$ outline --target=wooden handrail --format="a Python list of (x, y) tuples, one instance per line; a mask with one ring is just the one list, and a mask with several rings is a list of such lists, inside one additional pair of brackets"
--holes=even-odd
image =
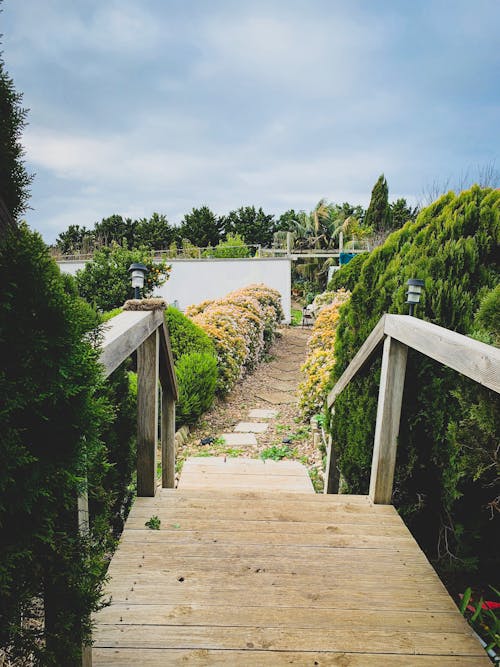
[(137, 470), (137, 495), (142, 496), (154, 496), (156, 491), (156, 461), (157, 427), (159, 410), (157, 386), (159, 381), (162, 391), (161, 409), (162, 449), (162, 483), (164, 487), (173, 488), (175, 479), (175, 403), (179, 397), (173, 358), (168, 331), (165, 325), (163, 311), (157, 310), (124, 311), (107, 322), (103, 328), (100, 359), (106, 378), (126, 359), (137, 349), (138, 391), (138, 408), (137, 445), (138, 449)]
[[(500, 349), (428, 322), (410, 316), (386, 314), (379, 321), (328, 395), (327, 404), (331, 409), (337, 397), (357, 373), (367, 364), (384, 341), (384, 346), (377, 412), (369, 496), (374, 503), (389, 504), (391, 500), (406, 366), (407, 352), (410, 347), (500, 394)], [(325, 493), (333, 492), (336, 478), (331, 443), (328, 450)]]

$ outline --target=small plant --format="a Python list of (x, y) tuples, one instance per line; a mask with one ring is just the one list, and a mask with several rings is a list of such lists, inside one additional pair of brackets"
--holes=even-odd
[(293, 450), (286, 444), (282, 445), (273, 445), (270, 447), (263, 450), (260, 454), (261, 459), (265, 460), (270, 459), (277, 461), (281, 460), (285, 458), (293, 458), (296, 454), (296, 450)]
[(153, 515), (149, 520), (145, 522), (145, 526), (151, 529), (152, 530), (160, 530), (161, 522), (161, 521), (157, 515)]
[(215, 447), (216, 446), (224, 446), (226, 443), (225, 438), (221, 436), (219, 436), (215, 438), (213, 443)]

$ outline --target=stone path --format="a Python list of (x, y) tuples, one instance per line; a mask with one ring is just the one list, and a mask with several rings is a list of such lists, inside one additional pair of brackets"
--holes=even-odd
[[(308, 425), (302, 422), (297, 405), (297, 387), (302, 378), (301, 367), (305, 360), (310, 329), (299, 327), (283, 327), (280, 331), (281, 335), (271, 349), (268, 362), (261, 363), (252, 375), (246, 377), (238, 384), (224, 401), (218, 401), (204, 417), (200, 424), (192, 430), (187, 441), (178, 451), (178, 458), (181, 462), (190, 456), (246, 457), (297, 460), (306, 465), (316, 486), (320, 489), (322, 474), (322, 455), (317, 446), (313, 446)], [(212, 442), (202, 445), (200, 439), (213, 438)]]

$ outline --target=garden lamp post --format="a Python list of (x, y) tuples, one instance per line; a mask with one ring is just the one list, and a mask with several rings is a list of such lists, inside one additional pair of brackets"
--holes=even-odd
[(132, 263), (128, 270), (131, 274), (131, 282), (134, 289), (134, 299), (141, 299), (140, 292), (144, 285), (145, 275), (148, 270), (144, 264), (140, 263)]
[(409, 304), (409, 315), (412, 316), (414, 315), (414, 310), (415, 306), (419, 303), (422, 290), (424, 286), (424, 281), (420, 279), (409, 279), (407, 282), (408, 287), (407, 298), (406, 303)]

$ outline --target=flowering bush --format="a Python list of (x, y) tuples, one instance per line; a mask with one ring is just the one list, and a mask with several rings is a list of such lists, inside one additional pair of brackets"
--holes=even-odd
[(300, 397), (299, 404), (304, 416), (308, 417), (321, 410), (331, 381), (331, 373), (335, 363), (334, 350), (337, 325), (338, 325), (340, 308), (350, 297), (350, 293), (343, 290), (334, 293), (330, 292), (325, 293), (325, 300), (331, 301), (321, 309), (314, 324), (311, 336), (308, 343), (309, 351), (306, 361), (302, 368), (306, 376), (304, 380), (299, 386)]
[(279, 292), (263, 285), (252, 285), (232, 292), (222, 299), (206, 301), (186, 309), (186, 314), (209, 335), (215, 346), (217, 354), (219, 375), (217, 389), (219, 394), (227, 394), (238, 380), (255, 367), (273, 342), (277, 326), (283, 317)]

